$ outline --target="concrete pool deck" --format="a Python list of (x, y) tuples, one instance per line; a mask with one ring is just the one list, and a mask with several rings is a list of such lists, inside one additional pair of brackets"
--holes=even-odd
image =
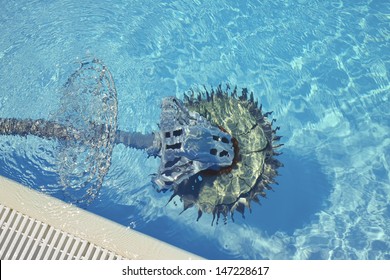
[(4, 260), (9, 259), (148, 259), (202, 259), (200, 257), (161, 241), (128, 228), (109, 220), (52, 197), (26, 187), (9, 179), (0, 176), (0, 259)]

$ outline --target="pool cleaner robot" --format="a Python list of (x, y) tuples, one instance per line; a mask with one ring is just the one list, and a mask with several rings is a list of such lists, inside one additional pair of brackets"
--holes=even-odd
[(283, 165), (274, 157), (280, 154), (276, 150), (283, 144), (277, 144), (281, 137), (275, 134), (280, 127), (272, 128), (274, 120), (269, 120), (270, 112), (264, 113), (251, 93), (244, 88), (239, 94), (236, 87), (231, 89), (228, 84), (224, 90), (220, 85), (215, 89), (198, 92), (190, 91), (184, 95), (183, 101), (175, 97), (167, 97), (162, 100), (162, 107), (159, 125), (159, 130), (146, 135), (136, 132), (125, 132), (117, 129), (117, 94), (111, 73), (101, 61), (95, 60), (80, 63), (79, 68), (71, 75), (64, 87), (60, 110), (52, 120), (39, 120), (8, 118), (0, 118), (0, 134), (25, 136), (30, 135), (57, 140), (61, 143), (59, 154), (61, 158), (59, 169), (61, 184), (74, 201), (92, 201), (98, 193), (110, 165), (113, 146), (117, 144), (144, 150), (149, 155), (160, 159), (160, 166), (151, 179), (159, 191), (173, 191), (169, 202), (177, 195), (183, 203), (183, 212), (194, 205), (198, 210), (198, 219), (205, 213), (213, 214), (213, 222), (222, 216), (226, 223), (228, 215), (234, 220), (233, 214), (236, 210), (244, 216), (245, 208), (251, 209), (251, 201), (259, 202), (259, 196), (266, 197), (265, 190), (272, 190), (270, 185), (276, 183), (277, 169)]

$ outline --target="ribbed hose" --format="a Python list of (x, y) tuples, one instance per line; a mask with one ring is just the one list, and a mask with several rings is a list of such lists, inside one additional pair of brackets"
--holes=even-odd
[[(0, 118), (0, 135), (16, 135), (23, 136), (32, 135), (47, 139), (55, 139), (67, 141), (73, 140), (76, 141), (80, 140), (85, 141), (85, 138), (80, 131), (72, 127), (67, 127), (58, 123), (41, 119), (34, 120), (28, 119), (4, 118)], [(146, 135), (136, 132), (133, 133), (117, 130), (115, 137), (115, 144), (123, 144), (128, 147), (139, 149), (148, 149), (153, 146), (154, 136), (153, 134)], [(100, 125), (95, 125), (94, 128), (96, 132), (96, 136), (101, 135), (102, 131), (104, 131)], [(93, 136), (90, 142), (93, 142)]]
[(138, 149), (148, 149), (152, 147), (153, 145), (154, 138), (154, 134), (151, 134), (145, 135), (141, 133), (137, 132), (130, 133), (125, 131), (117, 130), (115, 140), (115, 144), (117, 144), (121, 143), (128, 147), (130, 147)]
[(0, 135), (16, 135), (23, 136), (32, 135), (47, 139), (72, 140), (72, 139), (76, 140), (80, 138), (80, 132), (73, 128), (64, 126), (55, 122), (42, 119), (33, 120), (29, 119), (4, 118), (0, 118)]

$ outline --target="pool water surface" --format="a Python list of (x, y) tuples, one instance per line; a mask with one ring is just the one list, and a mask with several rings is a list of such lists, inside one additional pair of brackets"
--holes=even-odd
[[(278, 182), (259, 205), (253, 204), (251, 213), (247, 212), (244, 219), (237, 213), (234, 221), (211, 226), (212, 215), (205, 215), (196, 223), (197, 209), (191, 208), (181, 214), (182, 205), (179, 199), (167, 204), (171, 193), (157, 193), (151, 182), (151, 175), (158, 169), (159, 161), (142, 151), (116, 145), (112, 152), (110, 169), (104, 179), (99, 196), (89, 205), (80, 205), (89, 211), (209, 259), (390, 259), (390, 117), (389, 108), (390, 86), (389, 82), (390, 60), (390, 2), (378, 0), (347, 0), (317, 1), (313, 0), (233, 1), (114, 1), (110, 4), (92, 0), (20, 1), (2, 1), (0, 15), (0, 118), (50, 119), (58, 112), (61, 101), (61, 92), (67, 79), (75, 69), (75, 63), (86, 57), (96, 57), (102, 60), (112, 73), (118, 94), (118, 129), (148, 133), (158, 129), (162, 98), (174, 95), (181, 99), (189, 88), (205, 85), (209, 88), (226, 83), (248, 88), (263, 105), (264, 111), (272, 111), (284, 145), (278, 158), (285, 166), (279, 169)], [(25, 185), (67, 201), (60, 186), (56, 163), (59, 143), (35, 137), (0, 136), (0, 175), (13, 179)]]

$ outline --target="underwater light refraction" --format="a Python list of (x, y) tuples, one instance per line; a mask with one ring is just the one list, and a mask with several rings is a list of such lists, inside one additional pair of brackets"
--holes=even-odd
[(79, 68), (70, 76), (64, 87), (60, 109), (51, 120), (32, 119), (0, 118), (0, 134), (25, 136), (32, 135), (48, 139), (55, 139), (60, 142), (59, 167), (60, 183), (74, 202), (90, 202), (96, 197), (110, 166), (112, 150), (115, 144), (123, 144), (129, 147), (145, 150), (148, 155), (161, 159), (159, 168), (151, 180), (160, 192), (173, 191), (170, 201), (178, 195), (183, 203), (184, 211), (193, 206), (198, 207), (198, 220), (204, 212), (213, 214), (213, 221), (223, 215), (225, 223), (229, 214), (233, 220), (233, 214), (236, 210), (243, 215), (246, 207), (250, 210), (250, 202), (259, 202), (258, 196), (266, 196), (265, 191), (271, 189), (270, 184), (276, 183), (277, 170), (282, 164), (274, 157), (280, 153), (275, 150), (283, 144), (277, 144), (281, 137), (275, 134), (279, 127), (272, 128), (273, 122), (268, 119), (271, 112), (263, 114), (262, 109), (245, 87), (239, 95), (236, 87), (231, 90), (228, 84), (225, 90), (220, 86), (215, 89), (198, 92), (191, 90), (182, 101), (175, 97), (167, 97), (162, 100), (162, 110), (158, 130), (146, 135), (136, 132), (125, 132), (117, 129), (117, 94), (111, 73), (101, 61), (96, 59), (81, 63)]

